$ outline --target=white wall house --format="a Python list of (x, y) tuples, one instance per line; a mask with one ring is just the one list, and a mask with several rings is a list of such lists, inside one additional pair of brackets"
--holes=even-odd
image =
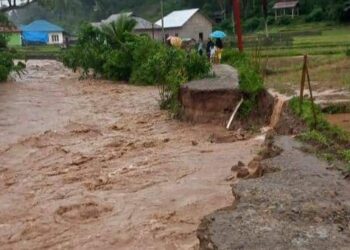
[(63, 44), (64, 42), (64, 36), (63, 32), (53, 32), (48, 34), (49, 38), (48, 44)]

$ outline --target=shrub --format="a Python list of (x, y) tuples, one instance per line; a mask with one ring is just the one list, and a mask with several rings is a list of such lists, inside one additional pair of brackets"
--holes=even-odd
[(79, 33), (78, 37), (78, 41), (76, 46), (69, 49), (64, 53), (62, 58), (64, 65), (76, 71), (78, 68), (82, 68), (82, 76), (86, 77), (90, 69), (94, 70), (93, 71), (94, 75), (99, 74), (103, 75), (103, 68), (105, 61), (105, 55), (109, 48), (109, 46), (105, 43), (106, 39), (104, 34), (100, 30), (89, 25), (83, 25)]
[(161, 43), (155, 41), (147, 36), (138, 36), (130, 32), (133, 28), (135, 23), (123, 18), (116, 23), (104, 27), (100, 30), (89, 25), (83, 26), (80, 31), (77, 45), (66, 52), (63, 56), (63, 64), (75, 71), (80, 67), (83, 71), (83, 77), (86, 77), (89, 72), (93, 72), (94, 76), (100, 76), (112, 80), (123, 80), (135, 83), (153, 85), (158, 85), (160, 90), (160, 104), (162, 108), (170, 109), (177, 114), (179, 109), (178, 98), (179, 89), (181, 84), (190, 80), (205, 77), (210, 72), (211, 66), (205, 57), (199, 55), (195, 52), (186, 53), (185, 51), (165, 46)]
[(309, 15), (307, 15), (307, 17), (305, 19), (306, 22), (318, 22), (323, 20), (324, 19), (324, 15), (325, 15), (323, 10), (321, 9), (323, 8), (318, 7), (316, 9), (315, 7)]
[(276, 20), (275, 21), (275, 17), (269, 16), (268, 15), (267, 21), (268, 25), (273, 25), (274, 24)]
[(278, 25), (287, 26), (285, 25), (290, 25), (292, 23), (292, 19), (290, 17), (286, 16), (281, 16), (283, 17), (278, 18), (277, 23)]
[(222, 61), (231, 65), (237, 69), (239, 74), (239, 86), (245, 97), (244, 101), (239, 111), (239, 115), (244, 118), (248, 116), (253, 110), (257, 104), (257, 95), (264, 89), (263, 80), (261, 73), (259, 69), (260, 66), (254, 60), (243, 53), (239, 53), (238, 51), (228, 49), (224, 51)]
[(150, 37), (146, 36), (141, 36), (136, 40), (132, 54), (133, 61), (133, 65), (131, 77), (130, 81), (133, 83), (144, 84), (151, 85), (157, 83), (157, 74), (156, 65), (153, 65), (150, 60), (154, 56), (162, 49), (163, 45), (160, 43), (153, 41)]
[(209, 62), (206, 57), (202, 56), (201, 56), (195, 51), (191, 51), (187, 56), (186, 61), (185, 59), (185, 64), (187, 75), (189, 80), (192, 80), (200, 78), (207, 76), (211, 68), (211, 66)]
[(130, 60), (131, 56), (127, 52), (118, 50), (114, 50), (110, 52), (105, 56), (106, 60), (103, 65), (103, 76), (111, 80), (122, 80), (126, 81), (129, 80), (131, 74), (132, 68), (132, 61)]
[(228, 18), (224, 20), (220, 23), (216, 25), (213, 29), (214, 30), (220, 30), (224, 31), (229, 34), (233, 34), (233, 30), (234, 30), (233, 24), (231, 19)]
[(0, 50), (3, 49), (5, 49), (7, 46), (7, 38), (4, 34), (0, 34)]
[(237, 52), (239, 51), (229, 50), (225, 50), (222, 58), (223, 62), (227, 63), (233, 66), (238, 70), (239, 74), (240, 82), (239, 81), (240, 86), (240, 90), (245, 94), (254, 98), (259, 92), (263, 90), (264, 86), (263, 85), (263, 79), (259, 70), (259, 66), (254, 63), (252, 59), (245, 54)]
[(254, 31), (258, 29), (261, 25), (263, 23), (263, 19), (262, 18), (254, 17), (249, 19), (248, 19), (244, 22), (243, 27), (244, 25), (244, 30), (249, 32), (250, 31)]

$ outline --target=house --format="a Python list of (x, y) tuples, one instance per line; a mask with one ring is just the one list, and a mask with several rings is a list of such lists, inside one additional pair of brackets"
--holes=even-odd
[(22, 45), (22, 41), (21, 34), (20, 30), (18, 29), (14, 26), (2, 24), (0, 24), (0, 34), (4, 34), (8, 40), (8, 46), (12, 47), (15, 46), (20, 46)]
[(64, 44), (65, 40), (65, 32), (63, 28), (49, 22), (45, 20), (38, 20), (26, 25), (22, 25), (21, 27), (23, 42), (25, 44), (53, 44), (60, 45)]
[(104, 25), (110, 24), (110, 23), (118, 21), (121, 16), (123, 15), (131, 18), (135, 20), (136, 21), (136, 25), (133, 31), (137, 34), (147, 34), (152, 37), (154, 37), (154, 31), (156, 28), (160, 28), (160, 27), (140, 17), (135, 16), (132, 12), (128, 12), (126, 13), (122, 13), (114, 14), (110, 16), (106, 19), (99, 22), (90, 23), (92, 24), (92, 26), (100, 28)]
[[(207, 39), (212, 32), (213, 25), (212, 21), (202, 14), (200, 12), (198, 8), (194, 9), (190, 9), (184, 10), (174, 11), (164, 17), (164, 29), (165, 37), (170, 36), (178, 36), (182, 38), (189, 39), (193, 39), (197, 40), (200, 38)], [(156, 26), (160, 26), (157, 31), (157, 38), (162, 40), (162, 18), (156, 22)]]
[(274, 4), (273, 8), (275, 11), (275, 19), (277, 20), (278, 17), (283, 16), (291, 16), (293, 19), (295, 15), (299, 15), (299, 1), (291, 1), (285, 0), (283, 1), (278, 1)]

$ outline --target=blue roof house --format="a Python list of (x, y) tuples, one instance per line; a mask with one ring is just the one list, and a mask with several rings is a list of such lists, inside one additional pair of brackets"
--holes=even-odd
[(64, 30), (63, 28), (49, 22), (45, 20), (38, 20), (26, 25), (22, 25), (21, 24), (20, 29), (22, 33), (23, 41), (24, 44), (63, 44), (64, 42)]

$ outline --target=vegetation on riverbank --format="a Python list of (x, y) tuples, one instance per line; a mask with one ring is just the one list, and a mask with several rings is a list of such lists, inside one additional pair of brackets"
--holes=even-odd
[(314, 117), (312, 109), (312, 104), (310, 100), (305, 100), (302, 105), (302, 114), (300, 111), (299, 98), (295, 97), (288, 103), (293, 112), (303, 120), (310, 130), (298, 136), (303, 141), (309, 143), (315, 147), (315, 153), (319, 155), (329, 161), (340, 160), (344, 162), (346, 166), (345, 171), (350, 172), (350, 134), (338, 127), (331, 125), (325, 118), (320, 108), (315, 104), (316, 121), (316, 125), (315, 122)]
[[(19, 75), (25, 67), (25, 65), (21, 62), (20, 62), (16, 64), (14, 63), (14, 59), (16, 56), (17, 52), (14, 50), (7, 47), (8, 38), (4, 34), (0, 33), (0, 82), (3, 82), (7, 80), (9, 75), (12, 73), (10, 72), (15, 72)], [(8, 21), (5, 16), (1, 15), (0, 14), (0, 19), (1, 23), (4, 23), (9, 22)]]
[(175, 115), (178, 111), (178, 95), (181, 84), (191, 80), (207, 76), (211, 68), (210, 64), (205, 56), (201, 56), (194, 52), (186, 53), (185, 51), (167, 46), (154, 40), (147, 36), (139, 36), (132, 33), (135, 24), (134, 20), (124, 16), (116, 22), (104, 27), (100, 29), (95, 28), (90, 25), (83, 26), (79, 34), (77, 45), (67, 50), (63, 55), (63, 63), (68, 67), (74, 70), (81, 69), (82, 77), (87, 77), (91, 72), (94, 77), (100, 77), (106, 79), (120, 81), (127, 81), (135, 84), (158, 85), (160, 90), (160, 104), (161, 108), (170, 109)]
[(238, 51), (231, 49), (225, 49), (223, 55), (222, 59), (223, 63), (229, 64), (237, 69), (239, 74), (239, 86), (244, 96), (244, 101), (241, 106), (239, 110), (239, 114), (243, 117), (247, 117), (257, 105), (257, 97), (260, 92), (264, 89), (264, 83), (260, 66), (260, 56), (252, 57), (243, 53), (239, 53)]

